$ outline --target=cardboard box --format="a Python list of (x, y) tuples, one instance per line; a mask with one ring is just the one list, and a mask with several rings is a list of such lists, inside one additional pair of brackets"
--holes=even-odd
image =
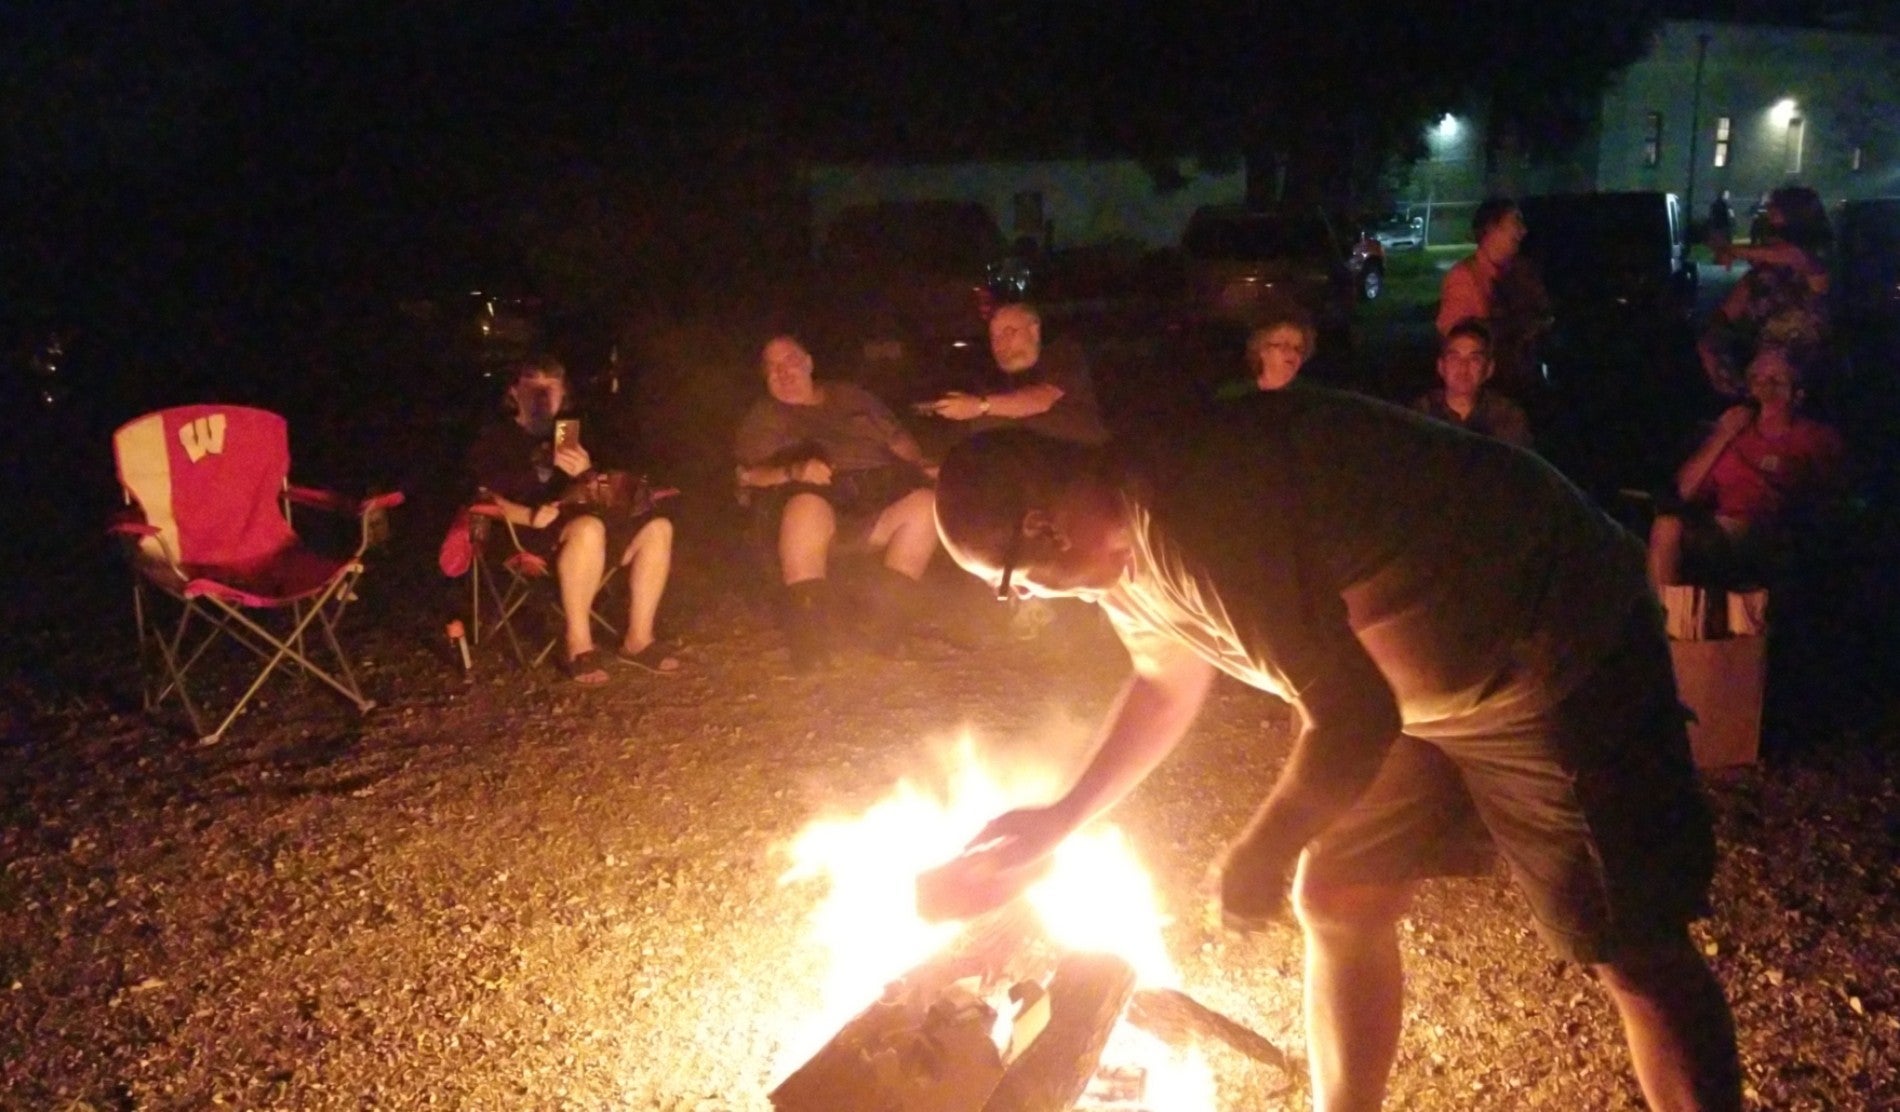
[(1766, 665), (1766, 636), (1746, 636), (1699, 640), (1670, 640), (1670, 648), (1680, 700), (1697, 717), (1687, 725), (1695, 762), (1699, 768), (1720, 768), (1754, 763), (1759, 755)]

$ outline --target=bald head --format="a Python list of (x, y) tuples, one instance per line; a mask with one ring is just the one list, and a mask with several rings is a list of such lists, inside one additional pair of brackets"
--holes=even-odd
[(1028, 304), (1014, 303), (997, 308), (989, 320), (989, 332), (992, 354), (999, 368), (1008, 373), (1017, 373), (1035, 366), (1040, 357), (1041, 341), (1041, 319), (1038, 312)]
[(1115, 582), (1125, 555), (1117, 549), (1117, 531), (1122, 524), (1121, 495), (1110, 456), (1101, 448), (1045, 437), (1016, 428), (979, 433), (953, 446), (940, 467), (935, 506), (938, 533), (951, 557), (967, 571), (995, 585), (1008, 569), (1019, 592), (1049, 595), (1086, 595)]

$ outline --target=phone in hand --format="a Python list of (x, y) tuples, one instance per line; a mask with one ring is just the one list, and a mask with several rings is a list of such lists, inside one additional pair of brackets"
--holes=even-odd
[(557, 419), (554, 423), (553, 447), (557, 450), (566, 447), (577, 446), (579, 442), (580, 428), (580, 420), (571, 418), (569, 419)]

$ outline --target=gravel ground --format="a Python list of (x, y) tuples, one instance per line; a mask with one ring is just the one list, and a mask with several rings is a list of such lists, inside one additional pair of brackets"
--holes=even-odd
[[(435, 637), (448, 593), (424, 568), (393, 567), (368, 579), (351, 638), (382, 707), (358, 721), (319, 689), (281, 680), (220, 746), (196, 748), (137, 714), (121, 579), (85, 560), (9, 600), (0, 709), (0, 1107), (8, 1109), (763, 1109), (777, 1035), (810, 1005), (818, 962), (802, 927), (817, 893), (778, 882), (786, 840), (819, 815), (862, 811), (963, 727), (990, 741), (1072, 753), (1115, 689), (1124, 663), (1104, 625), (1087, 609), (1071, 610), (1039, 641), (1011, 641), (971, 581), (944, 576), (949, 612), (979, 624), (982, 652), (926, 644), (909, 660), (854, 656), (830, 676), (791, 679), (776, 632), (720, 583), (683, 569), (668, 610), (688, 649), (686, 674), (673, 680), (621, 673), (607, 690), (586, 692), (485, 659), (466, 685)], [(1891, 717), (1794, 759), (1711, 779), (1724, 847), (1716, 918), (1696, 928), (1738, 1014), (1751, 1108), (1834, 1109), (1900, 1107), (1900, 1008), (1889, 969), (1900, 950), (1895, 718)], [(1512, 890), (1496, 880), (1431, 885), (1404, 928), (1411, 983), (1390, 1108), (1618, 1109), (1641, 1106), (1609, 1005), (1585, 975), (1546, 956)], [(1297, 1051), (1297, 938), (1205, 938), (1187, 914), (1204, 863), (1252, 805), (1286, 753), (1285, 708), (1224, 680), (1187, 745), (1117, 814), (1180, 915), (1168, 938), (1192, 994)], [(1225, 1108), (1298, 1108), (1275, 1072), (1213, 1052)]]

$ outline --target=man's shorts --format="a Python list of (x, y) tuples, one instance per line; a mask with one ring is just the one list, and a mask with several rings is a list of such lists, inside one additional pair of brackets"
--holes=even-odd
[(1608, 961), (1626, 948), (1675, 937), (1687, 922), (1706, 915), (1715, 855), (1710, 815), (1694, 769), (1659, 611), (1647, 600), (1636, 608), (1619, 643), (1577, 690), (1547, 712), (1492, 734), (1431, 742), (1402, 736), (1364, 796), (1307, 849), (1306, 884), (1393, 883), (1444, 875), (1484, 875), (1500, 854), (1529, 903), (1543, 938), (1564, 957), (1587, 964)]

